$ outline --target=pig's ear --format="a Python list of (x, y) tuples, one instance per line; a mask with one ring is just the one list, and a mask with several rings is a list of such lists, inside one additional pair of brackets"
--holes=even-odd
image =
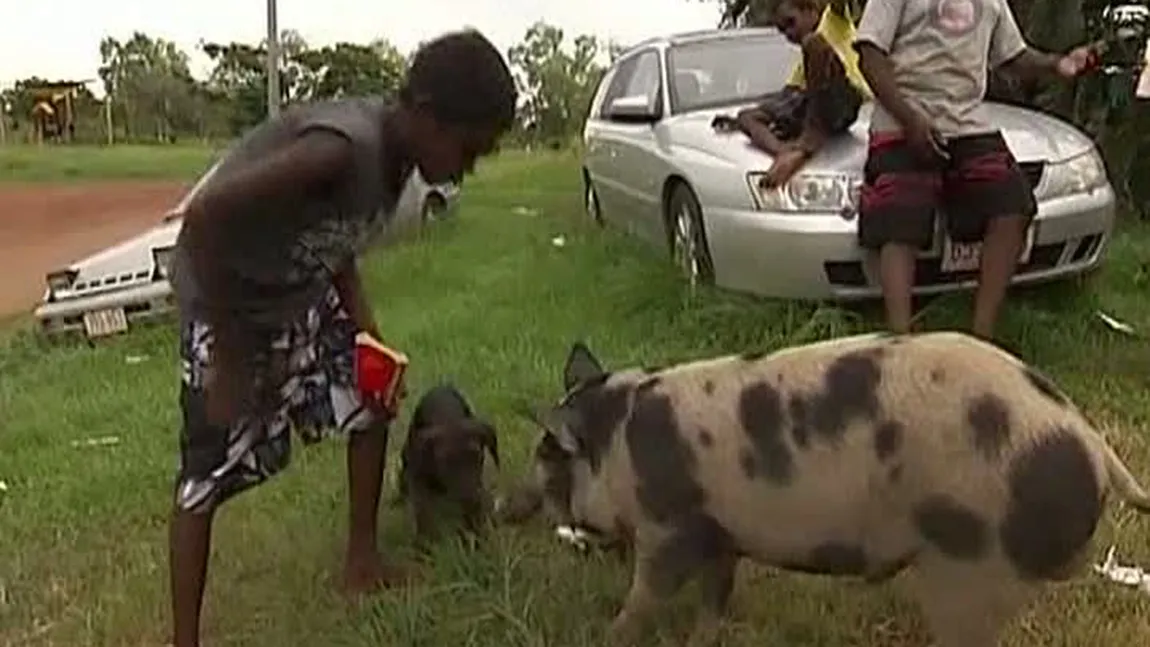
[(564, 385), (565, 391), (570, 391), (580, 384), (600, 378), (607, 373), (584, 342), (575, 342), (570, 351), (564, 369)]
[(545, 439), (550, 438), (565, 453), (574, 455), (579, 452), (581, 444), (577, 436), (572, 433), (570, 424), (561, 409), (542, 409), (530, 407), (521, 407), (520, 414), (529, 419), (545, 433)]

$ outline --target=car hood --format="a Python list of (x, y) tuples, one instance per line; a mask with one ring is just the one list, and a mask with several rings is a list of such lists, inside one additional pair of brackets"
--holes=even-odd
[[(1001, 130), (1011, 149), (1020, 161), (1060, 161), (1089, 150), (1093, 145), (1089, 138), (1074, 127), (1059, 119), (1033, 110), (997, 103), (988, 103), (986, 107), (991, 123)], [(743, 170), (766, 169), (769, 165), (770, 157), (750, 145), (746, 137), (739, 133), (719, 134), (710, 125), (717, 115), (732, 116), (742, 109), (752, 105), (748, 104), (720, 109), (702, 110), (671, 117), (665, 122), (666, 134), (672, 147), (710, 160), (712, 164)], [(838, 172), (860, 174), (865, 160), (867, 134), (874, 105), (868, 102), (862, 108), (858, 119), (847, 136), (834, 138), (807, 165), (807, 171)]]

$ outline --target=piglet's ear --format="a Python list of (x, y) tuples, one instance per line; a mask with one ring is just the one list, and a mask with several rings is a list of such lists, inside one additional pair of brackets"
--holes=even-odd
[(600, 363), (584, 342), (575, 342), (571, 349), (564, 368), (564, 385), (565, 391), (570, 391), (579, 385), (602, 377), (606, 372)]

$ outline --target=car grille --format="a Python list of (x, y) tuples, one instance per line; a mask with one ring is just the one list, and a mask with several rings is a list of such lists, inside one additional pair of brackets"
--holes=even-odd
[[(1028, 263), (1018, 266), (1017, 274), (1025, 274), (1050, 269), (1058, 266), (1067, 247), (1072, 247), (1072, 251), (1063, 263), (1078, 263), (1092, 256), (1097, 250), (1102, 240), (1101, 234), (1093, 234), (1084, 237), (1077, 241), (1061, 242), (1034, 246)], [(920, 258), (916, 260), (915, 277), (915, 287), (925, 287), (957, 283), (978, 278), (978, 271), (960, 272), (942, 272), (940, 268), (941, 262), (940, 258)], [(824, 263), (824, 272), (829, 282), (835, 287), (848, 288), (867, 287), (869, 284), (861, 261), (833, 261)]]

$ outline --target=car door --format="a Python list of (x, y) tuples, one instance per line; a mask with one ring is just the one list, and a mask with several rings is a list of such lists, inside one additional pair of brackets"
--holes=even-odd
[(629, 57), (624, 68), (621, 64), (602, 103), (599, 137), (605, 159), (603, 176), (597, 185), (607, 219), (630, 232), (646, 238), (662, 237), (663, 227), (659, 209), (660, 188), (655, 169), (661, 165), (657, 156), (654, 124), (611, 118), (609, 109), (611, 102), (620, 97), (646, 97), (651, 108), (659, 116), (663, 111), (661, 51), (652, 46)]
[(633, 74), (637, 60), (636, 56), (628, 56), (617, 61), (603, 82), (605, 87), (593, 105), (587, 121), (585, 133), (585, 166), (597, 193), (602, 219), (612, 224), (620, 224), (619, 218), (625, 207), (624, 193), (619, 187), (621, 180), (618, 174), (617, 158), (619, 147), (617, 125), (605, 117), (608, 108), (613, 100), (623, 95), (629, 81)]

